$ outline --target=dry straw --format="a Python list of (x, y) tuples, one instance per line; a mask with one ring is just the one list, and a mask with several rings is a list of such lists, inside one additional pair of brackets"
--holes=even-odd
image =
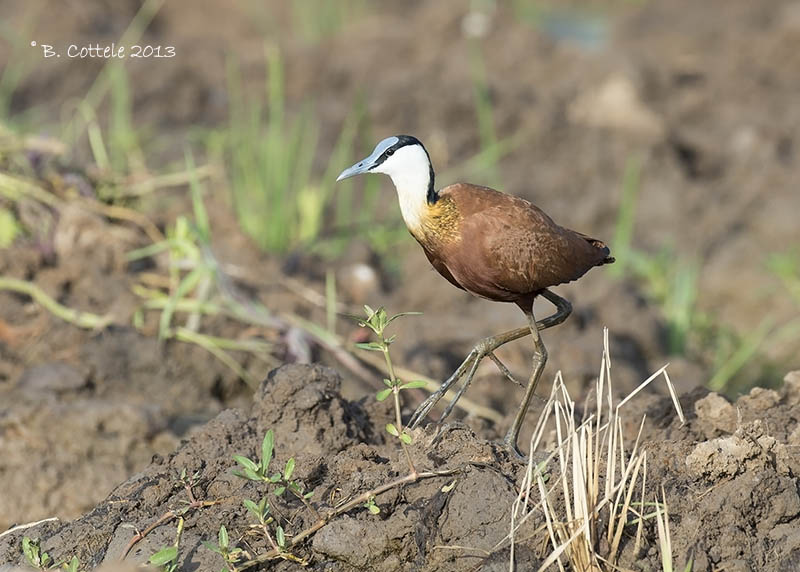
[[(576, 422), (575, 403), (570, 396), (559, 372), (530, 441), (529, 461), (519, 494), (512, 507), (509, 533), (496, 547), (511, 543), (509, 570), (515, 570), (515, 543), (526, 538), (520, 538), (522, 527), (533, 515), (542, 514), (545, 523), (532, 533), (535, 538), (544, 534), (544, 560), (538, 570), (543, 571), (555, 565), (561, 571), (599, 572), (605, 570), (618, 570), (617, 564), (623, 532), (626, 527), (636, 526), (634, 551), (638, 552), (641, 546), (643, 521), (656, 517), (663, 569), (672, 570), (668, 515), (664, 494), (656, 495), (655, 512), (646, 515), (647, 455), (638, 445), (645, 419), (642, 415), (638, 434), (632, 445), (624, 440), (622, 408), (640, 391), (661, 377), (666, 384), (679, 418), (684, 423), (683, 412), (665, 366), (658, 370), (618, 403), (614, 403), (608, 335), (606, 328), (601, 369), (596, 385), (594, 411), (587, 410), (581, 423)], [(534, 452), (539, 449), (548, 428), (555, 434), (555, 443), (549, 456), (542, 462), (534, 463)]]

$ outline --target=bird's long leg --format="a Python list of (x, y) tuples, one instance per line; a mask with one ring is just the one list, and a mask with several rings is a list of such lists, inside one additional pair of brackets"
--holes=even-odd
[[(547, 360), (547, 351), (541, 338), (539, 325), (536, 321), (531, 307), (530, 311), (526, 312), (529, 322), (534, 344), (533, 368), (529, 382), (517, 413), (511, 426), (503, 441), (505, 447), (518, 456), (524, 457), (517, 447), (517, 441), (524, 419)], [(563, 322), (572, 310), (569, 302), (546, 289), (542, 295), (557, 306), (557, 312), (553, 315), (561, 318), (552, 325)]]
[[(464, 386), (468, 385), (476, 369), (477, 363), (502, 345), (532, 334), (532, 330), (530, 326), (505, 332), (479, 341), (461, 364), (451, 376), (443, 382), (440, 388), (429, 396), (416, 410), (409, 421), (409, 427), (415, 428), (452, 386), (456, 383), (469, 371), (470, 375)], [(566, 300), (546, 289), (540, 294), (556, 306), (556, 313), (537, 322), (535, 327), (540, 331), (559, 324), (567, 318), (571, 311), (571, 304)], [(453, 403), (460, 397), (463, 391), (459, 391)], [(448, 406), (448, 413), (453, 408)]]
[(529, 382), (517, 413), (511, 426), (503, 441), (504, 446), (512, 453), (520, 457), (524, 457), (517, 447), (517, 439), (528, 408), (537, 386), (547, 360), (547, 351), (542, 341), (532, 310), (527, 315), (530, 322), (530, 327), (534, 345), (533, 367)]

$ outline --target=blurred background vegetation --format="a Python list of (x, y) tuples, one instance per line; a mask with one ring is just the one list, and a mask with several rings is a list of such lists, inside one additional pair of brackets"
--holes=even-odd
[[(689, 14), (677, 3), (648, 1), (562, 2), (479, 0), (441, 3), (296, 0), (292, 2), (157, 0), (63, 4), (6, 0), (0, 23), (0, 245), (10, 257), (25, 249), (58, 254), (53, 237), (66, 204), (78, 202), (110, 223), (141, 231), (128, 246), (123, 274), (160, 255), (164, 281), (138, 276), (135, 308), (115, 321), (203, 346), (251, 383), (258, 376), (235, 356), (274, 354), (277, 361), (305, 355), (286, 337), (259, 345), (215, 332), (213, 319), (222, 316), (266, 327), (287, 302), (271, 290), (288, 279), (295, 294), (307, 291), (287, 311), (320, 341), (344, 333), (335, 316), (358, 303), (426, 312), (415, 336), (402, 335), (406, 361), (434, 377), (444, 374), (471, 339), (517, 324), (512, 309), (469, 299), (429, 273), (425, 259), (405, 231), (389, 183), (373, 176), (334, 185), (337, 172), (370, 151), (375, 141), (394, 133), (413, 133), (429, 146), (440, 186), (460, 179), (485, 184), (531, 199), (562, 224), (609, 241), (618, 263), (564, 289), (578, 310), (571, 324), (552, 334), (551, 369), (562, 368), (581, 384), (591, 379), (601, 347), (601, 325), (609, 325), (621, 363), (632, 380), (670, 360), (684, 389), (699, 385), (734, 394), (756, 385), (776, 385), (787, 370), (800, 364), (800, 254), (797, 71), (778, 65), (800, 47), (797, 6), (787, 2), (713, 2)], [(112, 44), (175, 47), (175, 58), (104, 59), (43, 58), (41, 46)], [(36, 272), (21, 273), (8, 261), (0, 267), (5, 278), (36, 282)], [(528, 361), (523, 350), (503, 356), (522, 372)], [(70, 264), (96, 265), (90, 250), (78, 252)], [(64, 290), (50, 293), (66, 310), (76, 301)], [(246, 282), (251, 289), (245, 301), (229, 280)], [(244, 274), (222, 269), (227, 263), (247, 268)], [(102, 317), (108, 307), (79, 307)], [(148, 330), (148, 314), (159, 324)], [(46, 264), (66, 264), (56, 256)]]

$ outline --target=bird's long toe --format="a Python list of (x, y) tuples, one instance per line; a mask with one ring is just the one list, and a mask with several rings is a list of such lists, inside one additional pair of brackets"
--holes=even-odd
[(430, 411), (445, 393), (440, 390), (430, 395), (426, 400), (421, 403), (412, 415), (411, 419), (409, 421), (409, 425), (412, 429), (416, 428), (423, 419), (427, 416)]
[(527, 457), (519, 449), (516, 443), (516, 439), (512, 438), (511, 436), (507, 435), (502, 442), (503, 446), (509, 454), (512, 459), (522, 462), (527, 462)]

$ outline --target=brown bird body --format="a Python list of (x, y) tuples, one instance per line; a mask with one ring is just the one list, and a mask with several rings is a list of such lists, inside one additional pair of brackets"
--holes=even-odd
[[(578, 279), (593, 267), (614, 262), (608, 247), (601, 241), (560, 226), (529, 201), (485, 187), (462, 183), (451, 185), (437, 192), (434, 187), (434, 174), (429, 155), (420, 141), (411, 136), (402, 135), (381, 140), (370, 156), (342, 172), (337, 180), (368, 172), (390, 175), (396, 188), (402, 215), (408, 229), (420, 244), (433, 267), (452, 284), (477, 296), (491, 300), (518, 304), (528, 319), (529, 326), (482, 339), (453, 374), (417, 408), (409, 423), (414, 428), (457, 381), (465, 377), (464, 383), (442, 415), (443, 420), (469, 385), (483, 357), (492, 358), (505, 376), (513, 380), (509, 371), (493, 353), (495, 349), (508, 342), (531, 334), (534, 343), (533, 370), (522, 401), (503, 443), (514, 453), (520, 455), (516, 442), (526, 413), (547, 359), (547, 352), (539, 334), (540, 330), (562, 323), (571, 313), (571, 304), (548, 288)], [(534, 300), (540, 294), (555, 305), (556, 313), (536, 322), (533, 311)]]
[(410, 231), (420, 244), (433, 267), (452, 284), (477, 296), (495, 301), (514, 302), (526, 311), (530, 309), (534, 298), (546, 288), (576, 280), (593, 267), (613, 262), (608, 248), (603, 242), (558, 225), (540, 209), (526, 200), (485, 187), (462, 183), (456, 183), (440, 190), (436, 200), (421, 217), (421, 226)]

